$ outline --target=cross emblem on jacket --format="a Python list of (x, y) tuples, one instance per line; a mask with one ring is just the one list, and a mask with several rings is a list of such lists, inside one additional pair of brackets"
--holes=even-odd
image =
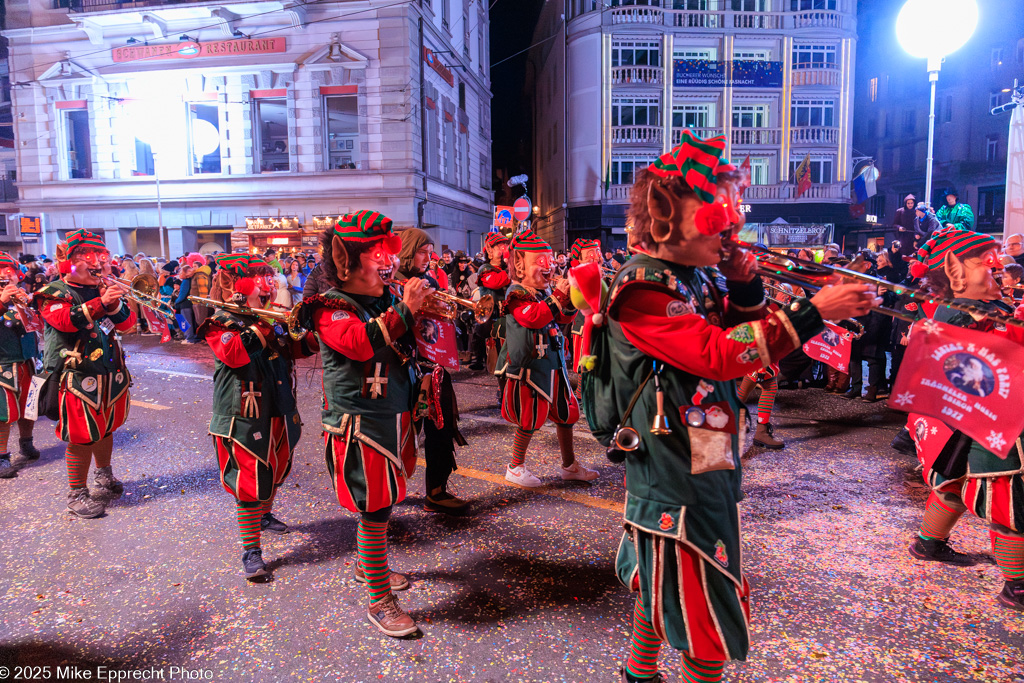
[(546, 353), (546, 349), (549, 348), (549, 344), (546, 342), (546, 338), (541, 335), (538, 342), (535, 346), (538, 355), (536, 356), (539, 358), (545, 357)]
[(259, 399), (262, 395), (261, 392), (255, 390), (255, 383), (249, 382), (247, 391), (242, 391), (242, 398), (243, 402), (242, 409), (242, 413), (243, 417), (252, 418), (259, 418)]
[(375, 363), (374, 376), (368, 377), (364, 380), (369, 389), (369, 394), (371, 398), (380, 398), (384, 395), (388, 379), (386, 375), (381, 375), (382, 369), (382, 363)]

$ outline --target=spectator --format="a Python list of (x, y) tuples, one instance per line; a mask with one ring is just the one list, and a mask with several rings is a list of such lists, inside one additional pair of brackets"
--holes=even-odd
[(270, 247), (265, 251), (264, 258), (265, 262), (279, 273), (283, 273), (283, 268), (281, 263), (278, 259), (278, 253), (274, 248)]
[(939, 221), (929, 207), (924, 202), (920, 202), (917, 206), (915, 212), (918, 220), (916, 229), (915, 238), (919, 245), (923, 245), (940, 226)]
[[(900, 282), (905, 278), (909, 268), (909, 262), (903, 258), (903, 246), (901, 240), (894, 240), (890, 245), (888, 255), (888, 259), (892, 266), (893, 270), (892, 274), (894, 278), (893, 282)], [(914, 253), (910, 251), (910, 256)]]
[(438, 283), (439, 287), (441, 291), (447, 291), (449, 287), (449, 280), (447, 272), (443, 269), (443, 262), (436, 253), (432, 253), (429, 269), (430, 273)]
[(1003, 244), (1003, 250), (1005, 254), (1011, 257), (1015, 263), (1024, 267), (1024, 236), (1018, 233), (1012, 234), (1006, 237)]
[(289, 270), (286, 278), (288, 288), (291, 294), (292, 306), (300, 302), (303, 297), (303, 291), (306, 279), (306, 275), (302, 271), (302, 265), (299, 259), (293, 259), (289, 265)]
[(288, 281), (284, 274), (279, 271), (274, 276), (274, 281), (276, 289), (276, 293), (273, 300), (275, 307), (282, 309), (291, 309), (292, 305), (292, 294), (289, 288)]
[(1016, 263), (1011, 263), (1003, 267), (1002, 286), (1005, 290), (1004, 293), (1012, 299), (1016, 303), (1020, 301), (1022, 297), (1022, 290), (1017, 288), (1021, 285), (1022, 276), (1024, 278), (1024, 267)]
[(956, 227), (963, 230), (972, 231), (974, 226), (975, 218), (972, 210), (970, 206), (964, 203), (959, 203), (957, 191), (953, 190), (949, 190), (946, 194), (946, 205), (939, 209), (936, 216), (939, 223), (942, 227)]
[[(212, 276), (213, 272), (208, 264), (208, 258), (198, 253), (190, 253), (187, 258), (187, 262), (192, 269), (190, 289), (190, 296), (209, 298), (213, 280)], [(194, 321), (197, 326), (203, 323), (211, 313), (210, 309), (205, 305), (192, 303)]]
[(308, 264), (307, 258), (304, 254), (300, 254), (296, 257), (299, 264), (300, 271), (303, 276), (303, 280), (305, 280), (305, 277), (309, 275), (311, 269)]
[(897, 232), (901, 246), (899, 258), (912, 256), (915, 250), (915, 242), (917, 222), (916, 207), (916, 197), (912, 193), (905, 196), (903, 206), (897, 209), (894, 221), (894, 226)]
[(185, 265), (180, 270), (180, 277), (177, 295), (174, 301), (174, 310), (184, 318), (186, 324), (184, 329), (185, 337), (182, 344), (194, 344), (200, 341), (196, 334), (196, 323), (193, 306), (189, 299), (194, 271), (190, 265)]
[(877, 276), (882, 279), (886, 280), (890, 282), (898, 283), (897, 271), (890, 257), (890, 251), (883, 250), (877, 253)]
[(309, 275), (306, 279), (304, 284), (302, 293), (303, 299), (307, 299), (318, 294), (322, 294), (332, 288), (323, 271), (322, 265), (318, 262), (311, 270)]

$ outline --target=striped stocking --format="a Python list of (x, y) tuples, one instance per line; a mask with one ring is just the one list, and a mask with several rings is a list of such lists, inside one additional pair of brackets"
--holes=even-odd
[(758, 423), (763, 424), (769, 424), (773, 407), (778, 388), (777, 378), (774, 377), (761, 383), (762, 390), (758, 404)]
[(962, 504), (957, 506), (942, 498), (937, 493), (931, 492), (926, 505), (926, 509), (919, 535), (923, 540), (943, 540), (948, 539), (953, 528), (966, 508)]
[(263, 513), (262, 504), (237, 501), (237, 521), (244, 549), (259, 548), (261, 531), (260, 522)]
[(721, 681), (723, 676), (725, 661), (695, 659), (690, 657), (686, 652), (683, 652), (682, 663), (681, 681), (685, 683), (717, 683)]
[(1024, 537), (1016, 535), (1007, 535), (990, 528), (990, 536), (992, 544), (994, 558), (1006, 581), (1015, 581), (1024, 580)]
[(517, 426), (515, 433), (513, 447), (513, 458), (510, 467), (515, 468), (523, 465), (528, 447), (532, 437), (532, 432), (524, 430)]
[(69, 488), (74, 489), (85, 488), (87, 484), (87, 476), (92, 458), (90, 445), (76, 444), (69, 443), (66, 448), (66, 462), (69, 484)]
[(661, 641), (655, 633), (645, 610), (642, 595), (638, 594), (635, 604), (630, 650), (626, 665), (626, 671), (631, 677), (639, 679), (652, 678), (657, 674), (658, 669), (657, 660), (661, 645)]
[(358, 522), (356, 538), (357, 552), (357, 561), (361, 567), (367, 580), (367, 584), (372, 604), (390, 595), (390, 571), (388, 565), (387, 540), (387, 522), (373, 522), (361, 517)]

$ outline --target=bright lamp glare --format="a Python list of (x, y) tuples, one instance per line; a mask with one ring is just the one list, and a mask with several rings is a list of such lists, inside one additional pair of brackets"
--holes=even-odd
[(219, 148), (220, 144), (220, 136), (216, 127), (208, 121), (201, 119), (195, 119), (192, 124), (193, 149), (195, 154), (200, 157), (211, 154)]
[(905, 51), (915, 58), (940, 58), (953, 53), (964, 45), (976, 29), (978, 21), (978, 9), (976, 0), (907, 0), (897, 17), (896, 26), (897, 39)]

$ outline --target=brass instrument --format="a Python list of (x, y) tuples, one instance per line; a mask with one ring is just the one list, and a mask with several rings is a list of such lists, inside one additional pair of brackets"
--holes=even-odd
[(156, 277), (148, 274), (140, 274), (129, 281), (122, 278), (102, 275), (96, 275), (108, 286), (118, 286), (127, 290), (123, 297), (137, 304), (148, 308), (159, 314), (173, 319), (176, 313), (171, 305), (161, 300), (158, 293), (159, 287)]
[[(905, 286), (839, 266), (832, 266), (780, 255), (752, 244), (733, 241), (733, 245), (747, 249), (752, 252), (757, 260), (757, 271), (760, 275), (798, 286), (819, 289), (832, 283), (835, 276), (885, 288), (901, 296), (905, 295), (925, 303), (937, 305), (967, 313), (976, 319), (988, 319), (998, 324), (1024, 327), (1024, 322), (1011, 317), (994, 313), (971, 304), (960, 303), (953, 300), (935, 296), (919, 288)], [(910, 322), (916, 322), (917, 319), (904, 313), (883, 307), (874, 307), (873, 311)]]
[(276, 310), (252, 308), (246, 305), (229, 302), (224, 302), (204, 297), (190, 296), (188, 301), (212, 308), (218, 308), (234, 314), (252, 317), (274, 324), (283, 323), (287, 328), (288, 333), (291, 338), (297, 341), (301, 340), (308, 334), (308, 330), (302, 327), (298, 321), (298, 316), (301, 309), (301, 302), (289, 310)]
[[(471, 300), (458, 297), (436, 289), (428, 295), (419, 309), (424, 313), (451, 320), (456, 317), (458, 307), (463, 307), (473, 311), (475, 322), (482, 324), (487, 322), (492, 317), (495, 307), (494, 298), (489, 295), (485, 295), (475, 302)], [(390, 284), (404, 285), (408, 280), (392, 280)]]
[[(25, 306), (28, 302), (28, 294), (19, 288), (17, 294), (11, 299), (10, 304), (14, 307), (16, 317), (21, 324), (23, 328), (28, 328), (28, 324), (31, 314)], [(5, 288), (11, 283), (9, 279), (0, 279), (0, 289)], [(5, 320), (3, 324), (7, 327), (12, 327), (14, 321), (10, 320)]]

